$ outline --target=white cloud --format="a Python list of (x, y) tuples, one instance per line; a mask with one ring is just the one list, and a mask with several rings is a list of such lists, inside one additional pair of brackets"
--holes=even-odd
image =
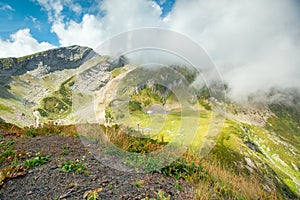
[(7, 10), (11, 11), (15, 11), (15, 9), (13, 8), (8, 4), (0, 2), (0, 11), (3, 11)]
[(65, 9), (63, 8), (67, 8), (69, 9), (77, 14), (79, 14), (82, 12), (82, 8), (80, 4), (78, 3), (74, 3), (73, 0), (34, 0), (47, 12), (49, 21), (51, 22), (58, 21), (62, 21), (64, 17), (61, 12)]
[(49, 21), (52, 24), (51, 31), (57, 35), (60, 45), (63, 46), (74, 45), (74, 44), (92, 47), (95, 48), (105, 40), (119, 33), (141, 27), (165, 26), (167, 24), (160, 17), (162, 10), (156, 2), (148, 0), (131, 0), (130, 3), (120, 0), (110, 0), (98, 1), (98, 14), (84, 14), (82, 18), (79, 22), (71, 19), (65, 19), (68, 17), (63, 15), (63, 10), (67, 8), (78, 14), (83, 12), (83, 8), (72, 0), (34, 0), (47, 12)]
[(34, 39), (30, 33), (30, 31), (28, 28), (17, 31), (17, 32), (10, 35), (10, 39), (8, 40), (2, 40), (0, 37), (0, 57), (17, 57), (31, 54), (36, 52), (45, 50), (51, 48), (52, 48), (56, 47), (46, 42), (42, 42), (40, 43), (35, 39)]
[(216, 0), (192, 0), (190, 1), (178, 0), (177, 1), (169, 19), (170, 24), (173, 29), (186, 34), (203, 46), (218, 66), (226, 82), (228, 82), (232, 90), (230, 95), (235, 98), (244, 98), (250, 93), (261, 89), (265, 90), (275, 86), (290, 87), (300, 87), (300, 81), (299, 77), (300, 67), (300, 21), (299, 2), (288, 0), (284, 1), (280, 0), (253, 0), (249, 1), (229, 0), (220, 1)]
[(102, 19), (105, 26), (109, 29), (107, 34), (115, 34), (120, 32), (127, 31), (133, 29), (142, 27), (159, 26), (163, 25), (160, 16), (162, 12), (161, 8), (155, 2), (144, 0), (131, 0), (130, 5), (127, 1), (113, 0), (105, 0), (101, 5), (101, 9), (106, 10), (106, 16)]
[(37, 3), (41, 5), (44, 10), (48, 13), (48, 18), (50, 22), (53, 22), (55, 20), (62, 20), (61, 12), (63, 11), (63, 2), (60, 0), (36, 0)]
[(164, 23), (160, 17), (162, 10), (155, 2), (140, 0), (131, 0), (130, 5), (127, 1), (113, 0), (105, 0), (99, 4), (99, 12), (104, 12), (106, 13), (104, 17), (94, 16), (96, 15), (85, 14), (80, 22), (78, 23), (72, 20), (66, 23), (62, 22), (59, 18), (53, 23), (52, 30), (59, 37), (59, 43), (63, 46), (77, 44), (95, 48), (106, 39), (116, 34), (136, 28), (154, 26), (162, 26)]
[(85, 15), (84, 15), (81, 22), (79, 23), (74, 22), (76, 21), (71, 21), (66, 24), (62, 22), (55, 22), (52, 27), (52, 31), (57, 34), (57, 35), (59, 39), (59, 43), (63, 46), (67, 46), (75, 44), (85, 46), (93, 47), (97, 46), (98, 41), (100, 41), (102, 37), (102, 22), (93, 15), (89, 15), (87, 14)]
[[(95, 48), (104, 40), (118, 33), (142, 27), (167, 27), (185, 34), (203, 46), (218, 66), (223, 77), (232, 89), (230, 96), (235, 97), (243, 97), (262, 88), (267, 89), (277, 85), (288, 87), (300, 86), (299, 72), (300, 60), (300, 25), (299, 21), (300, 17), (295, 1), (291, 0), (253, 0), (249, 1), (229, 0), (220, 1), (216, 0), (177, 0), (171, 13), (164, 20), (160, 17), (162, 12), (161, 8), (153, 1), (141, 0), (133, 0), (129, 3), (121, 0), (105, 0), (99, 3), (99, 13), (105, 13), (105, 17), (85, 14), (79, 23), (73, 21), (63, 22), (62, 7), (66, 1), (60, 0), (37, 0), (50, 13), (52, 13), (53, 21), (52, 31), (57, 34), (60, 44), (64, 46), (75, 44), (89, 46)], [(72, 1), (68, 0), (69, 5), (73, 5)]]
[(70, 8), (72, 8), (70, 9), (76, 13), (76, 14), (80, 14), (82, 12), (82, 8), (80, 4), (78, 3), (72, 3), (71, 0), (70, 0), (71, 4)]

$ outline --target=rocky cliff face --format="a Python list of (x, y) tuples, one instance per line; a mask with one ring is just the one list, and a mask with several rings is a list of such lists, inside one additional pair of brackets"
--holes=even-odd
[(76, 46), (71, 46), (69, 47), (64, 47), (50, 50), (23, 57), (17, 58), (4, 58), (0, 59), (0, 74), (3, 75), (12, 76), (10, 75), (16, 76), (24, 74), (29, 71), (37, 70), (37, 74), (43, 75), (59, 70), (69, 69), (73, 69), (77, 68), (81, 65), (88, 59), (96, 55), (96, 54), (91, 48)]

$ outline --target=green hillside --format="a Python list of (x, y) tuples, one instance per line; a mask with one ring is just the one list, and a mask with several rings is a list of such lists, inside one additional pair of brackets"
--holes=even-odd
[[(188, 66), (171, 66), (158, 68), (130, 66), (126, 61), (120, 66), (108, 57), (99, 56), (80, 65), (81, 60), (76, 61), (76, 66), (69, 66), (65, 69), (61, 66), (52, 66), (54, 71), (45, 73), (47, 66), (42, 64), (27, 72), (13, 75), (2, 76), (0, 88), (0, 165), (0, 185), (5, 185), (7, 180), (14, 181), (9, 174), (13, 174), (18, 182), (21, 175), (29, 177), (29, 169), (46, 165), (57, 165), (64, 172), (71, 172), (89, 177), (88, 170), (93, 169), (92, 162), (88, 164), (77, 161), (64, 160), (65, 157), (77, 152), (65, 146), (59, 154), (55, 148), (49, 158), (39, 141), (49, 138), (49, 144), (54, 146), (61, 140), (69, 140), (71, 145), (80, 139), (88, 156), (99, 159), (105, 162), (111, 159), (113, 164), (129, 171), (142, 172), (152, 175), (159, 174), (172, 180), (174, 188), (184, 193), (183, 188), (179, 183), (183, 181), (194, 189), (191, 193), (198, 199), (300, 199), (300, 113), (297, 94), (289, 103), (284, 101), (242, 104), (230, 99), (224, 100), (222, 93), (218, 93), (221, 86), (215, 85), (217, 97), (212, 98), (208, 87), (195, 88), (194, 82), (199, 74)], [(48, 52), (42, 52), (35, 55), (17, 59), (1, 59), (2, 68), (12, 68), (11, 62), (23, 62), (34, 57), (42, 57)], [(32, 146), (39, 148), (44, 155), (37, 154), (36, 160), (30, 159), (27, 154)], [(136, 181), (133, 185), (139, 188), (144, 188), (143, 182)], [(85, 51), (77, 46), (65, 51)], [(62, 63), (68, 64), (68, 58), (64, 57)], [(165, 193), (156, 191), (157, 197)], [(26, 146), (27, 140), (34, 144)], [(110, 190), (114, 186), (107, 186)]]

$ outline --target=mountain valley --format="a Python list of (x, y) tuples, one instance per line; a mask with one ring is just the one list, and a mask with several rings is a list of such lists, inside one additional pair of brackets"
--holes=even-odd
[[(286, 97), (288, 101), (279, 99), (256, 103), (255, 96), (245, 103), (237, 102), (232, 99), (219, 99), (210, 97), (208, 88), (194, 88), (193, 83), (198, 75), (192, 68), (185, 66), (171, 66), (152, 69), (131, 65), (129, 60), (122, 56), (116, 59), (98, 54), (88, 47), (71, 46), (50, 50), (19, 58), (0, 58), (0, 79), (1, 169), (17, 165), (28, 159), (26, 152), (38, 152), (44, 148), (24, 147), (22, 141), (30, 141), (32, 145), (36, 145), (47, 137), (52, 138), (54, 142), (68, 141), (66, 145), (81, 138), (84, 145), (91, 147), (89, 154), (81, 147), (80, 152), (88, 157), (87, 166), (91, 166), (96, 170), (92, 160), (93, 155), (97, 158), (99, 146), (108, 140), (120, 149), (142, 155), (137, 162), (130, 163), (132, 157), (123, 156), (120, 166), (141, 169), (152, 176), (167, 176), (168, 184), (162, 183), (166, 200), (169, 193), (172, 198), (221, 199), (300, 199), (300, 126), (299, 93), (293, 89), (285, 90), (274, 89), (267, 95), (268, 99), (274, 99), (278, 96)], [(149, 152), (158, 152), (165, 147), (171, 147), (177, 150), (177, 144), (181, 156), (158, 169), (149, 164), (144, 155)], [(54, 164), (58, 169), (66, 159), (61, 158), (66, 151), (70, 155), (77, 154), (66, 148), (57, 153), (53, 149), (51, 163), (46, 164), (48, 171)], [(106, 135), (103, 143), (94, 141), (99, 137), (90, 126), (79, 126), (83, 124), (93, 124)], [(16, 177), (5, 181), (2, 174), (2, 184), (1, 195), (6, 196), (5, 187), (25, 177)], [(109, 194), (110, 187), (117, 187), (119, 183), (114, 182), (114, 186), (104, 183), (104, 194), (99, 190), (100, 197)], [(142, 188), (143, 197), (148, 198), (143, 183), (135, 183), (135, 188)], [(111, 155), (104, 146), (99, 155)], [(93, 186), (84, 188), (95, 189), (97, 184), (93, 182)], [(152, 191), (150, 197), (155, 197), (156, 193)], [(42, 171), (44, 166), (35, 166)], [(78, 190), (81, 196), (86, 191)], [(75, 149), (77, 145), (73, 145), (70, 149)], [(170, 181), (173, 185), (167, 189)], [(10, 140), (14, 145), (7, 145)], [(187, 197), (192, 192), (194, 197)], [(158, 190), (158, 182), (154, 187)], [(8, 150), (13, 153), (6, 155)], [(118, 190), (119, 195), (124, 194)], [(16, 152), (20, 152), (19, 158)], [(26, 176), (31, 176), (29, 172)]]

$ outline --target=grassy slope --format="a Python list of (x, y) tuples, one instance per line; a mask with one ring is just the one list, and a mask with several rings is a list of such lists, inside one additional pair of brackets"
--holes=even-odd
[(50, 96), (46, 97), (42, 100), (41, 106), (42, 107), (37, 110), (40, 112), (41, 116), (47, 118), (56, 119), (63, 118), (70, 114), (72, 106), (72, 92), (70, 88), (74, 83), (75, 77), (71, 77), (65, 81), (61, 84), (59, 89), (51, 94)]
[[(191, 117), (193, 118), (185, 125), (193, 127), (195, 121), (200, 124), (195, 133), (195, 137), (192, 141), (189, 153), (185, 158), (189, 163), (195, 162), (204, 167), (207, 177), (200, 180), (196, 181), (193, 179), (199, 179), (199, 175), (193, 171), (188, 178), (197, 185), (196, 192), (199, 196), (206, 195), (212, 198), (217, 197), (231, 196), (237, 199), (246, 199), (252, 195), (264, 198), (271, 194), (281, 198), (293, 197), (299, 190), (300, 173), (295, 169), (294, 165), (300, 168), (299, 125), (299, 121), (300, 117), (292, 110), (281, 105), (271, 107), (271, 109), (276, 115), (268, 119), (267, 127), (261, 127), (226, 119), (215, 146), (207, 157), (200, 161), (198, 158), (194, 157), (203, 141), (210, 127), (213, 112), (206, 103), (204, 107), (200, 106), (200, 115)], [(172, 110), (168, 115), (160, 114), (149, 116), (142, 109), (150, 105), (154, 103), (163, 105), (172, 99), (172, 104), (176, 104), (176, 100), (172, 95), (168, 97), (167, 101), (149, 90), (149, 88), (146, 88), (138, 94), (131, 96), (131, 101), (140, 103), (141, 107), (133, 111), (130, 120), (122, 122), (136, 129), (139, 128), (145, 134), (160, 142), (169, 142), (176, 138), (181, 138), (189, 132), (188, 130), (180, 130), (181, 123), (187, 116), (182, 116), (180, 112), (180, 108)], [(71, 105), (69, 104), (70, 96), (70, 92), (69, 88), (72, 84), (73, 79), (68, 79), (58, 89), (53, 92), (51, 96), (45, 98), (41, 108), (49, 117), (57, 118), (59, 113), (60, 117), (68, 114)], [(251, 159), (256, 164), (256, 169), (247, 169), (245, 159), (246, 157)], [(11, 90), (18, 94), (22, 94), (22, 89), (13, 85)], [(11, 112), (8, 106), (2, 104), (0, 107), (1, 112)], [(246, 142), (256, 145), (259, 151), (253, 150), (246, 146)], [(276, 189), (276, 192), (266, 193), (263, 188), (267, 186), (271, 190)], [(150, 126), (155, 131), (147, 131), (146, 128)], [(114, 75), (118, 76), (121, 72), (115, 70)], [(55, 100), (47, 99), (50, 97), (55, 97)], [(165, 119), (162, 124), (161, 118)], [(38, 132), (32, 131), (35, 135)], [(58, 108), (55, 110), (50, 110), (54, 108)], [(138, 121), (139, 127), (136, 126)], [(66, 105), (66, 109), (62, 108)]]
[[(297, 130), (296, 124), (293, 119), (298, 118), (294, 113), (290, 119), (286, 115), (269, 118), (266, 127), (261, 127), (227, 119), (224, 124), (215, 146), (206, 158), (213, 162), (217, 161), (221, 166), (221, 170), (228, 171), (229, 174), (238, 174), (246, 179), (250, 179), (254, 176), (262, 192), (265, 190), (276, 191), (274, 195), (278, 198), (296, 198), (295, 196), (299, 191), (300, 172), (295, 169), (293, 165), (300, 166), (299, 159), (298, 132), (288, 132), (290, 129)], [(132, 127), (137, 127), (137, 122), (141, 128), (154, 127), (159, 127), (159, 123), (153, 125), (155, 118), (164, 119), (163, 125), (158, 129), (153, 130), (146, 134), (156, 139), (162, 138), (166, 141), (170, 142), (177, 136), (171, 133), (178, 133), (180, 129), (180, 123), (185, 116), (181, 116), (180, 112), (174, 111), (166, 115), (152, 115), (151, 117), (143, 112), (144, 108), (154, 103), (163, 105), (166, 101), (160, 99), (146, 87), (137, 94), (131, 95), (131, 100), (139, 104), (141, 107), (131, 112), (131, 119), (121, 121)], [(199, 121), (200, 126), (198, 128), (195, 137), (190, 146), (190, 152), (194, 153), (198, 151), (209, 129), (212, 118), (213, 112), (207, 104), (200, 108), (201, 115), (196, 117)], [(249, 159), (255, 163), (255, 167), (249, 168), (246, 163), (245, 158)], [(249, 143), (254, 145), (257, 149), (252, 149), (247, 146)], [(230, 181), (226, 180), (222, 180), (226, 186)], [(283, 112), (284, 108), (281, 107), (277, 114)], [(238, 192), (234, 191), (235, 195), (239, 196)], [(246, 198), (245, 193), (240, 196)]]

